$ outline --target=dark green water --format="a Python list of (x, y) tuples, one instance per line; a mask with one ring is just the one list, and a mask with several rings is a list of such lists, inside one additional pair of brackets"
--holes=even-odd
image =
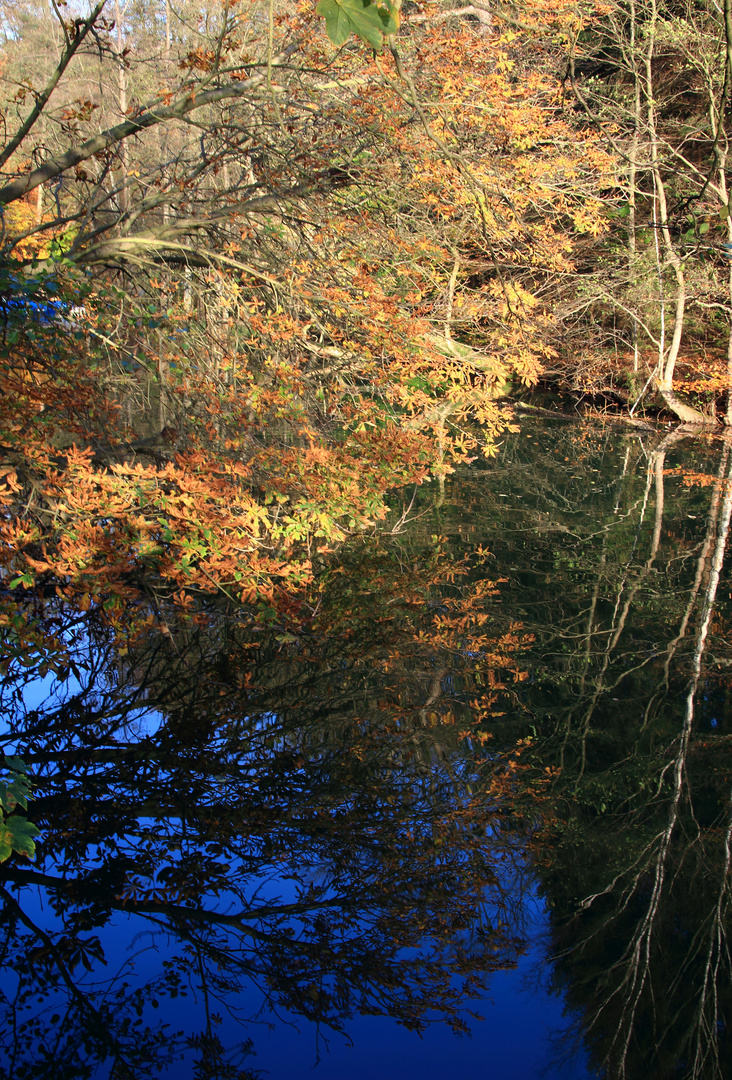
[[(7, 745), (28, 761), (37, 785), (28, 815), (43, 830), (35, 864), (15, 858), (3, 865), (1, 1077), (15, 1078), (187, 1076), (194, 1077), (300, 1076), (321, 1056), (313, 1076), (400, 1077), (418, 1062), (421, 1076), (445, 1076), (446, 1066), (496, 1078), (536, 1078), (547, 1065), (562, 1077), (725, 1077), (730, 1075), (730, 897), (732, 769), (727, 689), (732, 656), (728, 548), (730, 452), (724, 442), (556, 419), (524, 422), (522, 434), (507, 437), (496, 460), (449, 479), (443, 498), (428, 486), (395, 500), (394, 535), (359, 539), (319, 569), (321, 590), (309, 609), (257, 625), (211, 601), (205, 626), (183, 626), (167, 611), (170, 636), (153, 633), (121, 657), (99, 627), (50, 609), (75, 658), (64, 681), (18, 669), (1, 686)], [(441, 1021), (447, 1042), (416, 1033)], [(356, 1045), (349, 1059), (340, 1032), (352, 1032)], [(473, 1041), (450, 1036), (470, 1022)], [(299, 1051), (293, 1019), (309, 1044)], [(564, 1032), (551, 1046), (547, 1028)]]

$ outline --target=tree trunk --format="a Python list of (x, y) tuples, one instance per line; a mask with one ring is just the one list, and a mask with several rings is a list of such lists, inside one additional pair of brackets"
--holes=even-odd
[(713, 426), (715, 422), (714, 417), (703, 413), (682, 401), (675, 392), (672, 386), (664, 384), (661, 379), (657, 383), (657, 390), (668, 409), (674, 413), (682, 423), (696, 425)]
[[(707, 426), (711, 421), (707, 416), (680, 400), (673, 389), (673, 379), (680, 348), (684, 324), (686, 301), (686, 285), (682, 261), (674, 245), (669, 226), (666, 190), (659, 159), (659, 141), (657, 132), (652, 63), (655, 45), (655, 35), (657, 16), (656, 0), (652, 0), (651, 17), (647, 31), (647, 49), (645, 57), (645, 91), (652, 177), (654, 185), (654, 204), (653, 223), (657, 236), (660, 231), (666, 262), (673, 270), (676, 285), (673, 329), (670, 346), (665, 350), (665, 336), (662, 329), (659, 351), (657, 389), (667, 407), (684, 423)], [(659, 287), (663, 306), (663, 267), (659, 260)]]
[[(641, 78), (637, 66), (636, 35), (636, 6), (634, 0), (630, 7), (631, 24), (630, 59), (633, 68), (634, 86), (634, 100), (633, 131), (629, 165), (629, 204), (628, 253), (629, 275), (631, 280), (635, 285), (637, 253), (637, 220), (638, 166), (642, 103), (641, 86)], [(638, 391), (637, 382), (639, 378), (639, 341), (637, 316), (633, 314), (632, 321), (633, 372), (632, 387), (632, 394), (634, 398)]]
[[(122, 121), (127, 118), (128, 104), (128, 86), (126, 62), (124, 55), (124, 39), (122, 29), (122, 22), (126, 8), (121, 8), (119, 0), (115, 0), (116, 42), (117, 70), (119, 109)], [(129, 146), (127, 140), (123, 140), (120, 147), (121, 176), (120, 181), (120, 206), (123, 213), (128, 214), (131, 208), (131, 201), (129, 187)]]

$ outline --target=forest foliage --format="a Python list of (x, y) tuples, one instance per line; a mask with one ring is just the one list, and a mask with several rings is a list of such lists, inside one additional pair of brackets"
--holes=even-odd
[(392, 488), (442, 482), (455, 465), (492, 452), (512, 419), (506, 390), (560, 370), (582, 393), (614, 394), (634, 409), (655, 389), (682, 420), (713, 420), (678, 394), (678, 367), (712, 405), (728, 383), (723, 361), (729, 293), (726, 103), (732, 83), (726, 23), (716, 10), (679, 15), (651, 0), (642, 3), (505, 7), (383, 4), (330, 0), (317, 4), (100, 2), (84, 11), (23, 0), (3, 7), (0, 294), (3, 338), (0, 378), (2, 620), (6, 657), (63, 665), (63, 644), (43, 620), (50, 604), (100, 612), (125, 648), (172, 603), (192, 611), (195, 598), (215, 593), (249, 609), (254, 619), (307, 621), (318, 592), (318, 568), (336, 545), (384, 521)]
[[(211, 592), (248, 606), (254, 618), (307, 620), (323, 558), (344, 540), (384, 521), (392, 488), (442, 482), (454, 466), (491, 453), (512, 419), (506, 391), (558, 372), (580, 392), (640, 407), (653, 393), (683, 420), (711, 422), (728, 382), (730, 277), (726, 105), (732, 83), (726, 21), (713, 7), (680, 13), (653, 0), (620, 4), (494, 6), (321, 0), (317, 6), (258, 0), (204, 5), (103, 0), (83, 11), (24, 0), (3, 6), (0, 297), (3, 341), (0, 368), (2, 622), (9, 656), (52, 655), (63, 647), (38, 621), (50, 603), (95, 610), (129, 640), (171, 601), (184, 609)], [(679, 393), (679, 382), (707, 399), (704, 409)]]
[[(650, 968), (665, 905), (691, 895), (673, 861), (687, 827), (720, 880), (706, 907), (709, 935), (678, 970), (724, 969), (730, 852), (727, 760), (717, 751), (716, 773), (692, 728), (732, 513), (728, 447), (707, 479), (706, 535), (672, 564), (694, 582), (655, 584), (673, 439), (650, 450), (636, 491), (628, 443), (616, 497), (582, 526), (550, 469), (520, 468), (506, 482), (529, 513), (517, 544), (532, 536), (531, 581), (499, 632), (491, 622), (502, 582), (481, 545), (454, 556), (433, 534), (400, 547), (379, 534), (399, 531), (431, 484), (439, 513), (449, 472), (495, 451), (516, 428), (509, 392), (552, 379), (594, 402), (710, 426), (732, 422), (732, 221), (727, 174), (732, 61), (731, 10), (650, 0), (495, 3), (250, 0), (104, 0), (84, 8), (53, 0), (6, 0), (0, 32), (0, 700), (33, 756), (5, 756), (0, 791), (0, 861), (22, 885), (38, 830), (24, 815), (31, 793), (51, 858), (75, 844), (57, 824), (72, 805), (83, 851), (108, 829), (118, 850), (98, 888), (103, 908), (168, 919), (197, 948), (205, 935), (185, 922), (190, 906), (233, 877), (224, 844), (238, 844), (244, 905), (252, 846), (297, 865), (299, 917), (315, 940), (323, 927), (301, 850), (330, 858), (346, 906), (329, 927), (331, 951), (299, 967), (286, 934), (258, 957), (285, 1005), (338, 1029), (354, 1000), (366, 1010), (383, 989), (404, 1024), (419, 1028), (435, 1002), (458, 1025), (461, 995), (524, 949), (518, 928), (481, 930), (481, 898), (503, 883), (484, 838), (529, 849), (565, 919), (564, 972), (591, 959), (588, 1028), (600, 1045), (597, 1062), (621, 1074), (636, 1053), (631, 1040), (649, 1000), (679, 1000), (662, 964)], [(126, 823), (107, 821), (104, 792), (113, 776), (128, 787), (133, 834), (145, 809), (168, 826), (145, 872), (131, 869)], [(704, 1058), (724, 1015), (710, 989), (674, 1056)], [(575, 430), (549, 440), (589, 499), (600, 467)], [(651, 696), (630, 758), (613, 694), (623, 682), (639, 702), (648, 681)], [(50, 880), (70, 921), (63, 962), (77, 962), (77, 893)], [(235, 934), (222, 914), (215, 963), (238, 934), (241, 972), (249, 971), (248, 913)], [(43, 714), (26, 707), (24, 691), (45, 679), (67, 695)], [(429, 934), (443, 951), (415, 972), (398, 955)], [(549, 626), (535, 583), (543, 543), (547, 578), (558, 583)], [(494, 505), (484, 512), (513, 568), (511, 524)], [(134, 724), (151, 707), (164, 719), (155, 737), (139, 739)], [(480, 942), (479, 977), (455, 930), (467, 926)], [(594, 943), (620, 926), (618, 954), (609, 968)], [(293, 796), (288, 814), (275, 822), (261, 797)], [(650, 642), (640, 661), (625, 646), (626, 625)], [(179, 822), (197, 827), (181, 870)], [(576, 854), (597, 879), (583, 897)], [(208, 883), (188, 874), (206, 849)], [(373, 916), (368, 947), (361, 940), (363, 906)], [(559, 655), (564, 668), (552, 691), (548, 669)], [(181, 810), (174, 800), (194, 787), (198, 799)], [(214, 813), (224, 775), (230, 804)], [(539, 481), (549, 509), (531, 510)], [(259, 917), (280, 924), (281, 902)], [(38, 990), (32, 964), (22, 994)], [(188, 753), (201, 775), (178, 768)], [(672, 626), (662, 650), (657, 623)]]
[[(376, 51), (362, 20), (347, 39), (326, 4), (323, 20), (309, 6), (227, 2), (202, 8), (102, 3), (78, 17), (65, 7), (6, 6), (3, 53), (2, 247), (3, 349), (1, 381), (3, 620), (11, 654), (32, 657), (37, 615), (56, 602), (101, 613), (123, 638), (158, 620), (163, 604), (213, 592), (277, 619), (316, 583), (315, 565), (336, 544), (384, 519), (390, 488), (442, 479), (458, 463), (492, 451), (512, 417), (500, 401), (510, 380), (531, 384), (551, 354), (552, 313), (541, 298), (546, 282), (571, 273), (575, 237), (603, 233), (602, 205), (593, 193), (611, 182), (613, 159), (594, 130), (579, 131), (565, 117), (552, 56), (571, 13), (527, 10), (524, 30), (429, 5), (396, 26), (397, 9), (375, 8), (386, 48)], [(527, 42), (538, 30), (547, 47), (529, 53)], [(47, 636), (36, 642), (41, 653), (61, 646)]]

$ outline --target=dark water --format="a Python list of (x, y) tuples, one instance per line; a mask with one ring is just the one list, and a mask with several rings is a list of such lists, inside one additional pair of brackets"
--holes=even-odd
[(2, 866), (0, 1077), (291, 1077), (354, 1078), (435, 1077), (466, 1070), (482, 1078), (730, 1076), (730, 868), (732, 861), (730, 726), (727, 687), (732, 657), (728, 560), (730, 452), (722, 441), (558, 420), (525, 421), (521, 434), (507, 437), (496, 460), (450, 478), (443, 495), (426, 487), (395, 498), (394, 535), (362, 538), (319, 566), (320, 591), (309, 606), (252, 621), (211, 601), (194, 625), (163, 609), (169, 634), (152, 627), (120, 653), (102, 627), (59, 610), (46, 612), (72, 654), (62, 679), (18, 666), (1, 685), (8, 746), (28, 761), (37, 788), (28, 816), (43, 830), (35, 864), (15, 857)]

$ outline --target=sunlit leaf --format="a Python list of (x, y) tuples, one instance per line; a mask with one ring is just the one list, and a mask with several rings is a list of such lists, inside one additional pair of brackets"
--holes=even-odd
[(377, 51), (382, 50), (385, 36), (396, 33), (398, 28), (391, 5), (380, 6), (370, 0), (319, 0), (315, 11), (325, 19), (327, 33), (331, 41), (336, 45), (343, 45), (352, 33), (368, 43)]

